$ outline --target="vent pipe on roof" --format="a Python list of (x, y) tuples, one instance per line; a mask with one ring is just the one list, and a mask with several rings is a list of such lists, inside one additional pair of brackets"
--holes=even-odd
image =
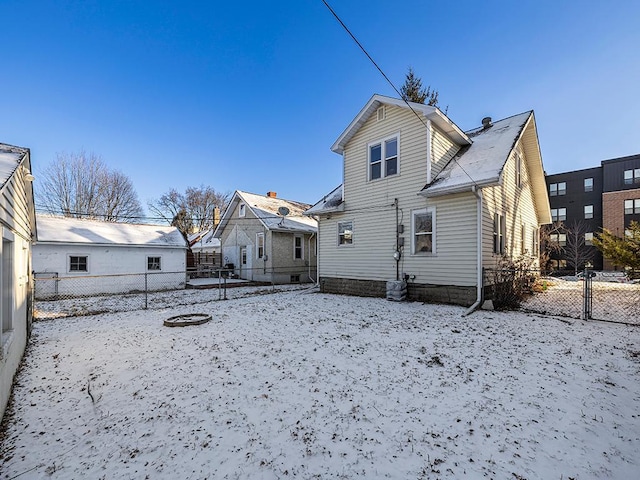
[(483, 129), (487, 129), (491, 127), (492, 125), (492, 118), (490, 117), (484, 117), (482, 120)]
[(268, 191), (266, 195), (267, 195), (267, 197), (271, 198), (275, 198), (277, 197), (277, 193), (273, 191)]

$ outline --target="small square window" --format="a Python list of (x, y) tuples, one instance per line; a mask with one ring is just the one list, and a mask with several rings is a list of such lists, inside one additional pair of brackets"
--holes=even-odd
[(147, 270), (152, 271), (160, 271), (161, 269), (161, 257), (157, 256), (149, 256), (151, 257), (147, 257)]
[(88, 272), (88, 256), (69, 256), (69, 272)]

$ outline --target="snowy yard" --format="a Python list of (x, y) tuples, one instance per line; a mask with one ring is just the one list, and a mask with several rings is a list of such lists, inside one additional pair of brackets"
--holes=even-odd
[[(0, 478), (53, 478), (183, 478), (274, 479), (297, 478), (437, 478), (568, 479), (636, 478), (640, 469), (640, 327), (551, 318), (522, 313), (479, 312), (462, 319), (463, 308), (290, 291), (187, 306), (36, 321), (33, 339), (14, 391), (13, 416), (8, 418), (0, 447)], [(211, 313), (214, 319), (205, 325), (181, 328), (162, 327), (165, 318), (187, 312)]]

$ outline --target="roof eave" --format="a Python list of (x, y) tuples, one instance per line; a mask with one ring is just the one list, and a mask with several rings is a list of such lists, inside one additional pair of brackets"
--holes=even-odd
[(344, 147), (357, 131), (368, 119), (373, 112), (381, 105), (391, 105), (403, 108), (410, 108), (434, 122), (437, 126), (448, 134), (457, 142), (463, 145), (473, 143), (465, 133), (442, 112), (436, 107), (428, 105), (419, 104), (377, 94), (374, 94), (334, 143), (331, 147), (332, 151), (339, 154), (344, 153)]
[(471, 183), (467, 183), (451, 187), (436, 189), (430, 189), (427, 187), (419, 192), (418, 195), (428, 198), (430, 198), (459, 193), (471, 192), (474, 188), (485, 188), (500, 185), (500, 177), (493, 177), (495, 178), (488, 179), (481, 182)]

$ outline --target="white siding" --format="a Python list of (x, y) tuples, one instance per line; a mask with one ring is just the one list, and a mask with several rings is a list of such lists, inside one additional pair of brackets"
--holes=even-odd
[[(37, 275), (36, 284), (36, 297), (41, 298), (55, 294), (77, 296), (110, 293), (124, 293), (135, 290), (156, 290), (185, 288), (186, 279), (186, 252), (185, 248), (137, 247), (112, 245), (106, 246), (84, 244), (70, 245), (38, 242), (33, 248), (33, 267), (36, 274), (46, 273), (55, 274), (63, 280), (53, 280), (51, 275)], [(69, 256), (88, 256), (88, 272), (69, 272)], [(161, 257), (161, 271), (147, 271), (147, 257)], [(145, 285), (144, 273), (148, 273)], [(103, 276), (115, 276), (106, 278)]]
[[(0, 236), (6, 240), (0, 244), (0, 257), (11, 258), (11, 269), (6, 272), (0, 272), (0, 278), (5, 277), (12, 285), (12, 296), (3, 297), (1, 301), (0, 312), (10, 311), (11, 321), (11, 329), (0, 333), (0, 419), (3, 415), (10, 393), (14, 375), (22, 357), (27, 341), (27, 332), (31, 314), (29, 303), (31, 260), (31, 244), (35, 214), (34, 210), (31, 183), (25, 180), (26, 170), (30, 170), (30, 155), (26, 152), (23, 162), (25, 169), (20, 168), (9, 178), (0, 192)], [(2, 285), (1, 290), (6, 291), (7, 285)], [(11, 302), (7, 307), (6, 302)]]
[[(519, 142), (515, 150), (519, 152), (522, 158), (521, 179), (521, 187), (516, 186), (516, 170), (515, 151), (509, 158), (502, 173), (502, 185), (483, 189), (483, 263), (485, 268), (495, 268), (502, 257), (493, 253), (493, 216), (496, 212), (505, 215), (506, 229), (505, 252), (508, 257), (515, 259), (523, 256), (532, 262), (536, 268), (538, 259), (531, 256), (533, 230), (539, 227), (532, 191), (531, 183), (524, 150)], [(524, 249), (521, 248), (521, 225), (525, 225), (525, 240)]]
[[(396, 209), (393, 201), (398, 200), (398, 218), (404, 229), (404, 245), (399, 272), (415, 276), (415, 283), (446, 285), (473, 286), (476, 281), (476, 199), (471, 193), (455, 195), (428, 200), (418, 195), (427, 182), (427, 131), (424, 124), (409, 110), (387, 105), (386, 119), (379, 122), (374, 114), (352, 138), (346, 146), (344, 153), (344, 189), (345, 211), (320, 219), (320, 276), (376, 280), (394, 279), (396, 274), (396, 262), (393, 257), (396, 246)], [(399, 132), (399, 174), (368, 182), (368, 144)], [(411, 255), (411, 211), (428, 207), (436, 207), (436, 255)], [(441, 169), (459, 148), (435, 129), (436, 141), (431, 142), (434, 168)], [(337, 223), (344, 220), (354, 220), (353, 246), (338, 246)]]

